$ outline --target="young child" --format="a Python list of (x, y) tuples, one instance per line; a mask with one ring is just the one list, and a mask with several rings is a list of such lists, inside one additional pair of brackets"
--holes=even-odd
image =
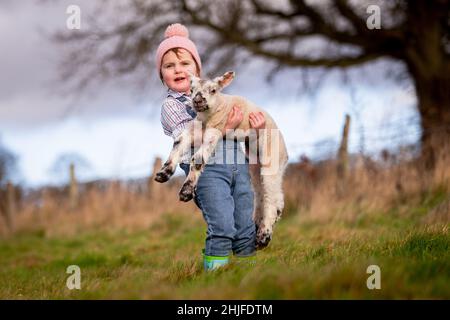
[[(203, 256), (205, 270), (215, 269), (228, 263), (231, 251), (237, 257), (241, 258), (255, 256), (255, 225), (252, 218), (253, 208), (253, 193), (249, 176), (248, 161), (244, 164), (238, 164), (237, 159), (243, 159), (242, 150), (238, 142), (231, 143), (219, 140), (215, 152), (211, 157), (206, 165), (198, 183), (194, 200), (198, 207), (202, 210), (203, 216), (207, 224), (207, 234)], [(156, 64), (161, 80), (168, 88), (167, 97), (163, 103), (161, 111), (161, 122), (165, 134), (175, 139), (196, 116), (190, 96), (190, 84), (189, 73), (201, 76), (201, 60), (195, 45), (190, 39), (187, 28), (180, 24), (172, 24), (165, 30), (165, 39), (160, 44), (156, 53)], [(236, 128), (242, 120), (243, 116), (238, 106), (234, 106), (224, 130)], [(256, 129), (263, 128), (265, 123), (263, 113), (250, 115), (250, 125)], [(189, 171), (191, 152), (182, 156), (180, 166), (187, 175)], [(223, 158), (228, 153), (234, 155), (232, 163), (225, 163), (224, 158), (230, 162), (230, 156)]]

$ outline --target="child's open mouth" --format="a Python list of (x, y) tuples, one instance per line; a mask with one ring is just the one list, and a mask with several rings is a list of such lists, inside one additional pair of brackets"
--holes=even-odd
[(175, 77), (175, 82), (177, 82), (177, 83), (182, 81), (186, 79), (185, 77), (177, 77), (176, 79)]

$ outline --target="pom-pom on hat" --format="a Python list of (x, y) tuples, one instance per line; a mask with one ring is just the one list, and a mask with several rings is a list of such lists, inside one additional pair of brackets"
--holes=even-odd
[(157, 50), (156, 55), (156, 67), (159, 74), (161, 70), (161, 65), (164, 54), (169, 50), (175, 48), (182, 48), (190, 52), (192, 56), (196, 62), (199, 68), (199, 73), (201, 73), (201, 60), (196, 47), (194, 43), (189, 39), (189, 33), (187, 28), (183, 25), (179, 23), (169, 25), (166, 29), (164, 34), (165, 38), (160, 44)]

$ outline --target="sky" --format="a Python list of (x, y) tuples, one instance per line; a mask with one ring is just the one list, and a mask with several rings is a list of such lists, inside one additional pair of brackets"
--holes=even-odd
[[(53, 5), (44, 5), (38, 1), (21, 2), (7, 0), (0, 2), (0, 143), (18, 157), (18, 175), (14, 177), (14, 181), (28, 187), (35, 187), (47, 184), (63, 183), (68, 175), (52, 170), (58, 157), (64, 154), (78, 154), (90, 165), (76, 172), (80, 180), (103, 178), (123, 179), (144, 177), (150, 174), (155, 156), (168, 157), (173, 139), (164, 135), (159, 119), (160, 106), (165, 96), (165, 88), (161, 85), (154, 85), (138, 100), (130, 88), (106, 83), (89, 96), (76, 102), (61, 94), (56, 78), (61, 49), (42, 35), (66, 28), (66, 7), (71, 4), (78, 4), (85, 11), (90, 11), (89, 1), (49, 1)], [(396, 148), (399, 144), (416, 142), (418, 138), (416, 103), (413, 89), (410, 85), (386, 78), (385, 69), (401, 67), (392, 62), (382, 61), (349, 71), (350, 85), (344, 84), (338, 72), (332, 72), (313, 94), (305, 94), (299, 70), (284, 70), (278, 73), (271, 84), (264, 80), (270, 66), (265, 61), (255, 58), (247, 66), (236, 66), (236, 80), (226, 89), (227, 93), (241, 95), (253, 101), (268, 111), (276, 121), (285, 138), (291, 161), (296, 161), (302, 153), (315, 158), (326, 157), (339, 142), (346, 112), (352, 116), (350, 135), (350, 151), (355, 152), (359, 150), (375, 153), (384, 148)], [(149, 75), (149, 82), (154, 83), (154, 75)]]

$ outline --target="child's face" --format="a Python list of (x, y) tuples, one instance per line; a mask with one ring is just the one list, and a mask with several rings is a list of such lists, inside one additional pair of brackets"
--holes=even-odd
[(171, 89), (175, 91), (180, 92), (189, 93), (190, 89), (190, 83), (189, 72), (193, 74), (197, 74), (196, 65), (194, 60), (189, 52), (184, 49), (180, 49), (178, 56), (172, 51), (167, 52), (163, 57), (161, 68), (161, 73), (163, 78), (163, 82)]

